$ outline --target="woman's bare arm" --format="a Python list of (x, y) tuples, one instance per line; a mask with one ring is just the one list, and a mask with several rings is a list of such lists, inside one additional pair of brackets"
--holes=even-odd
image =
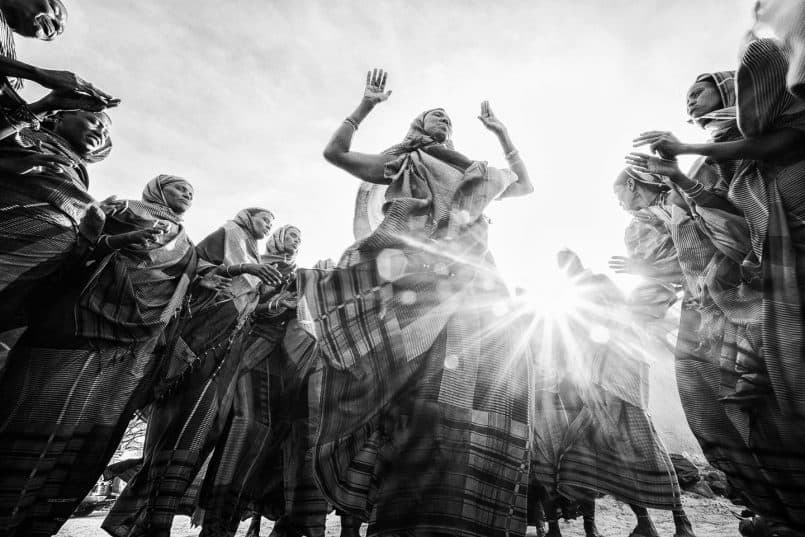
[(695, 144), (682, 143), (671, 133), (664, 131), (653, 131), (642, 134), (634, 140), (635, 147), (648, 144), (651, 150), (667, 158), (672, 158), (681, 154), (694, 154), (709, 157), (717, 161), (737, 160), (741, 159), (762, 161), (776, 159), (793, 155), (798, 153), (805, 156), (805, 132), (794, 129), (782, 129), (758, 136), (732, 141)]
[(495, 116), (490, 107), (488, 101), (483, 101), (481, 105), (481, 113), (478, 117), (487, 129), (494, 133), (497, 136), (509, 164), (511, 171), (517, 175), (517, 181), (509, 186), (499, 197), (503, 198), (521, 196), (529, 194), (534, 191), (527, 169), (512, 141), (504, 124)]
[(353, 135), (358, 126), (368, 115), (378, 103), (385, 101), (392, 91), (385, 91), (387, 75), (382, 69), (376, 69), (372, 72), (367, 73), (366, 86), (363, 98), (353, 113), (345, 119), (335, 132), (325, 148), (323, 154), (324, 158), (332, 164), (365, 181), (378, 184), (390, 184), (384, 175), (385, 165), (396, 157), (389, 155), (380, 155), (355, 152), (350, 150)]

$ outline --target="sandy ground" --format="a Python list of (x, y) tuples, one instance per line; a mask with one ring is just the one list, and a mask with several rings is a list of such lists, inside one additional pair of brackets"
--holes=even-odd
[[(708, 499), (686, 494), (683, 499), (685, 508), (693, 524), (698, 537), (738, 537), (737, 520), (731, 513), (738, 512), (739, 508), (722, 499)], [(634, 526), (634, 516), (628, 507), (609, 498), (604, 498), (598, 502), (597, 513), (598, 527), (602, 537), (627, 537)], [(106, 512), (96, 512), (87, 517), (70, 519), (56, 537), (107, 537), (106, 533), (99, 528)], [(651, 513), (661, 537), (672, 537), (674, 532), (673, 522), (670, 512), (652, 511)], [(190, 528), (189, 517), (176, 517), (171, 537), (198, 537), (199, 528)], [(584, 533), (580, 519), (561, 524), (562, 535), (566, 537), (583, 537)], [(329, 516), (327, 524), (326, 537), (337, 537), (339, 533), (339, 519), (335, 516)], [(272, 523), (267, 520), (263, 520), (261, 535), (268, 536)], [(248, 527), (248, 521), (241, 524), (237, 536), (244, 537)], [(535, 535), (534, 528), (529, 528), (528, 535)], [(361, 533), (365, 535), (365, 525)]]

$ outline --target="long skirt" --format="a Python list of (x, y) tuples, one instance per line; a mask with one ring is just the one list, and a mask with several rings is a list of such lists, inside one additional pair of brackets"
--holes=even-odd
[[(316, 350), (311, 338), (300, 329), (296, 321), (282, 322), (259, 320), (253, 325), (244, 347), (237, 376), (235, 395), (230, 417), (213, 454), (199, 502), (204, 511), (204, 536), (233, 536), (241, 519), (254, 512), (276, 521), (284, 517), (282, 527), (313, 537), (324, 536), (327, 503), (313, 482), (308, 436), (307, 380)], [(282, 343), (288, 339), (290, 350)]]
[(608, 494), (629, 504), (650, 508), (672, 510), (681, 506), (680, 490), (670, 457), (645, 410), (624, 401), (610, 400), (605, 403), (610, 424), (603, 423), (599, 413), (584, 404), (572, 386), (563, 383), (559, 392), (537, 391), (538, 410), (535, 414), (532, 472), (537, 481), (553, 493), (571, 500), (590, 500), (601, 494)]
[(155, 369), (154, 340), (131, 348), (67, 337), (57, 341), (42, 328), (35, 333), (31, 328), (11, 353), (7, 370), (0, 384), (0, 485), (0, 535), (21, 537), (48, 536), (55, 534), (95, 484), (117, 447), (134, 412), (144, 402)]
[(143, 466), (123, 491), (101, 526), (112, 535), (121, 536), (169, 537), (173, 519), (188, 488), (196, 477), (215, 444), (225, 425), (219, 418), (227, 415), (232, 396), (227, 390), (236, 369), (244, 332), (237, 309), (229, 301), (199, 313), (182, 322), (180, 344), (173, 352), (191, 353), (200, 358), (182, 380), (153, 404), (146, 435)]
[(721, 400), (735, 391), (735, 363), (740, 353), (756, 353), (756, 343), (751, 342), (744, 330), (728, 323), (721, 343), (709, 349), (701, 349), (696, 331), (700, 324), (698, 311), (683, 308), (676, 351), (676, 372), (678, 389), (687, 420), (708, 461), (726, 475), (733, 498), (758, 513), (805, 530), (805, 433), (805, 420), (781, 413), (772, 394), (757, 400), (748, 407)]
[[(508, 301), (505, 291), (464, 288), (449, 316), (439, 324), (433, 343), (417, 355), (400, 351), (400, 334), (393, 325), (377, 326), (389, 319), (377, 309), (355, 319), (353, 335), (371, 334), (376, 347), (345, 369), (328, 363), (311, 379), (312, 393), (321, 395), (311, 400), (312, 423), (317, 426), (314, 457), (316, 479), (326, 497), (342, 512), (370, 522), (367, 535), (451, 535), (495, 537), (525, 534), (528, 475), (528, 437), (527, 366), (517, 351), (527, 336), (493, 313)], [(372, 281), (359, 282), (357, 272), (329, 282), (341, 287), (357, 281), (361, 290), (340, 287), (333, 296), (356, 296), (378, 284)], [(399, 324), (428, 320), (402, 307), (395, 318)], [(358, 304), (359, 310), (384, 307), (367, 301)], [(424, 298), (435, 292), (422, 285), (419, 296)], [(329, 309), (326, 296), (320, 292), (319, 303)], [(351, 335), (339, 341), (348, 346)], [(369, 270), (364, 276), (374, 278), (376, 273)]]
[(0, 332), (27, 324), (28, 313), (33, 307), (33, 301), (39, 303), (44, 286), (69, 264), (78, 243), (78, 232), (70, 219), (58, 211), (48, 207), (25, 208), (16, 207), (0, 211)]

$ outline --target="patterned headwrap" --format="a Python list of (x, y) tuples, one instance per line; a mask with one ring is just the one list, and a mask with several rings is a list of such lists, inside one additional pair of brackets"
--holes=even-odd
[(273, 222), (275, 218), (274, 214), (269, 210), (262, 208), (247, 208), (238, 212), (232, 221), (242, 228), (247, 231), (250, 236), (256, 239), (256, 233), (254, 221), (256, 216), (262, 213), (267, 213)]
[[(425, 111), (419, 114), (412, 122), (408, 132), (401, 143), (395, 145), (382, 152), (385, 154), (394, 155), (401, 155), (415, 150), (421, 148), (439, 144), (424, 131), (425, 118), (429, 113), (437, 111), (445, 112), (444, 108), (433, 108)], [(449, 149), (454, 149), (453, 143), (451, 139), (452, 132), (449, 132), (447, 138), (442, 144)]]
[[(112, 150), (112, 139), (108, 134), (106, 140), (103, 145), (89, 153), (79, 154), (73, 148), (67, 141), (60, 137), (59, 138), (63, 143), (59, 145), (65, 145), (69, 148), (70, 153), (74, 154), (85, 164), (90, 164), (98, 162), (106, 158)], [(50, 131), (54, 131), (58, 123), (64, 114), (75, 113), (71, 111), (66, 112), (59, 112), (48, 117), (42, 121), (42, 126)], [(96, 115), (104, 124), (108, 129), (111, 125), (111, 120), (107, 113), (103, 112), (88, 112)]]
[(621, 185), (625, 185), (631, 190), (633, 190), (633, 184), (638, 183), (651, 186), (660, 190), (667, 190), (671, 189), (663, 182), (662, 176), (645, 172), (639, 171), (630, 166), (625, 168), (621, 174), (619, 174), (614, 183), (615, 186)]
[(301, 231), (296, 227), (292, 225), (284, 225), (273, 232), (266, 242), (266, 253), (262, 258), (263, 262), (271, 263), (277, 261), (292, 263), (295, 259), (297, 255), (297, 251), (291, 252), (286, 251), (285, 240), (287, 235), (291, 230), (295, 230), (301, 239)]
[(725, 138), (727, 134), (732, 135), (737, 131), (736, 94), (735, 71), (723, 71), (719, 72), (707, 73), (699, 75), (694, 82), (710, 82), (715, 86), (721, 98), (722, 108), (709, 113), (695, 119), (691, 118), (688, 122), (697, 123), (711, 131), (711, 137), (716, 141)]
[(436, 141), (425, 132), (425, 118), (430, 112), (440, 111), (444, 112), (444, 108), (433, 108), (420, 113), (412, 122), (408, 132), (401, 143), (395, 145), (385, 150), (383, 154), (398, 156), (420, 149), (423, 149), (431, 155), (443, 161), (465, 170), (472, 162), (469, 158), (454, 149), (454, 145), (451, 138), (452, 132), (448, 132), (448, 137), (444, 142), (440, 143)]
[(170, 220), (181, 221), (181, 216), (173, 211), (168, 205), (163, 189), (167, 186), (174, 183), (184, 183), (192, 188), (191, 183), (184, 178), (172, 175), (164, 174), (157, 176), (148, 182), (143, 190), (142, 197), (143, 201), (153, 205), (157, 205), (166, 212), (163, 216)]
[[(103, 145), (86, 154), (82, 155), (83, 160), (87, 163), (96, 163), (106, 158), (111, 151), (113, 145), (111, 135), (107, 135), (106, 139)], [(109, 130), (111, 126), (111, 119), (106, 112), (94, 112)]]

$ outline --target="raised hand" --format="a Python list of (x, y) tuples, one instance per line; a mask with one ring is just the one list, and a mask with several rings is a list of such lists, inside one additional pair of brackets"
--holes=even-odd
[(385, 90), (388, 73), (381, 69), (377, 69), (367, 72), (366, 80), (366, 84), (364, 92), (364, 100), (369, 102), (373, 105), (386, 101), (391, 94), (391, 90)]
[(88, 95), (96, 98), (106, 103), (106, 107), (116, 106), (121, 101), (97, 88), (92, 84), (73, 73), (68, 71), (64, 71), (44, 69), (40, 69), (38, 75), (34, 81), (45, 87), (55, 90), (60, 90), (68, 92), (76, 92)]
[(672, 181), (676, 180), (683, 175), (675, 159), (666, 159), (652, 156), (642, 153), (635, 153), (633, 152), (625, 157), (626, 162), (636, 170), (648, 173), (661, 175), (667, 177)]
[(506, 128), (502, 121), (496, 117), (492, 111), (488, 101), (484, 100), (481, 104), (481, 112), (478, 118), (486, 128), (497, 135), (500, 135), (506, 132)]
[(668, 131), (648, 131), (641, 134), (633, 140), (633, 147), (638, 147), (648, 145), (651, 152), (655, 153), (666, 159), (674, 158), (684, 151), (684, 146), (677, 137)]
[(639, 259), (622, 256), (612, 256), (608, 262), (609, 268), (615, 272), (621, 274), (647, 275), (650, 271), (650, 268), (647, 263)]

